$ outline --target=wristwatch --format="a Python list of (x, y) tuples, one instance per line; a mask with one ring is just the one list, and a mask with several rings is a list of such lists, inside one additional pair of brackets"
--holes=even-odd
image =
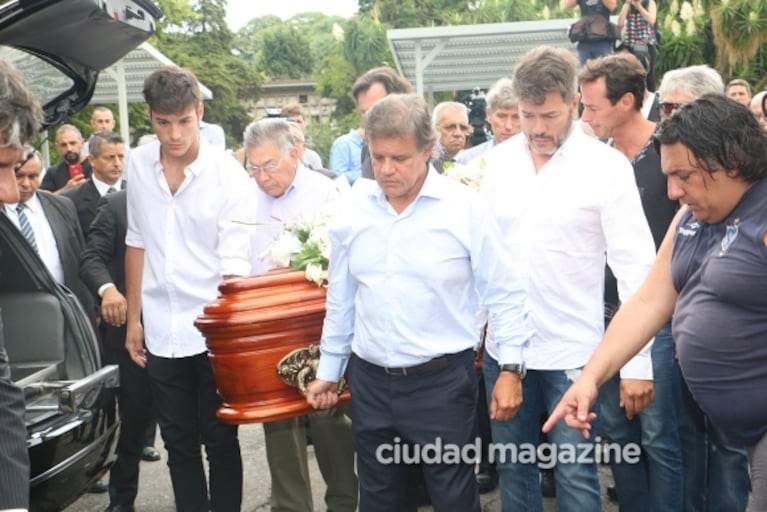
[(515, 373), (519, 375), (521, 379), (524, 379), (526, 372), (526, 366), (524, 362), (520, 364), (503, 364), (499, 365), (500, 372), (510, 372)]

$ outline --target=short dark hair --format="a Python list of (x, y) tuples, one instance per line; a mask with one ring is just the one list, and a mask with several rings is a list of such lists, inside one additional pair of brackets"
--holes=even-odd
[(292, 118), (293, 116), (297, 116), (306, 117), (304, 111), (302, 107), (299, 103), (291, 103), (284, 105), (280, 111), (280, 117), (287, 118)]
[(403, 78), (393, 69), (386, 66), (373, 68), (362, 75), (355, 81), (352, 87), (352, 94), (356, 101), (359, 94), (368, 90), (374, 83), (378, 83), (382, 84), (388, 94), (407, 94), (413, 92), (411, 84)]
[(202, 97), (198, 81), (193, 72), (174, 66), (165, 66), (156, 70), (145, 79), (143, 93), (144, 99), (151, 110), (165, 114), (171, 114), (183, 112), (192, 107), (196, 107), (202, 101)]
[(594, 82), (601, 78), (605, 78), (606, 95), (611, 105), (615, 105), (625, 94), (630, 93), (634, 96), (634, 107), (636, 111), (641, 111), (645, 94), (647, 73), (640, 61), (632, 54), (628, 52), (620, 52), (589, 60), (584, 64), (578, 76), (579, 85)]
[(414, 94), (392, 94), (375, 102), (373, 106), (366, 114), (364, 120), (365, 137), (367, 141), (380, 137), (387, 137), (404, 136), (414, 134), (418, 151), (423, 150), (434, 146), (438, 137), (431, 124), (431, 118), (428, 107), (421, 96)]
[(118, 133), (107, 131), (98, 131), (93, 134), (90, 140), (88, 148), (90, 154), (96, 157), (100, 156), (102, 144), (125, 144), (123, 139)]
[(767, 176), (767, 136), (750, 110), (743, 105), (720, 94), (705, 94), (696, 100), (683, 105), (671, 116), (660, 125), (653, 138), (655, 149), (662, 153), (662, 146), (680, 143), (691, 152), (695, 163), (711, 174), (718, 170), (737, 170), (741, 178), (748, 182), (755, 182)]
[(10, 63), (0, 58), (0, 146), (20, 149), (36, 135), (43, 121), (43, 112), (39, 102), (23, 77)]

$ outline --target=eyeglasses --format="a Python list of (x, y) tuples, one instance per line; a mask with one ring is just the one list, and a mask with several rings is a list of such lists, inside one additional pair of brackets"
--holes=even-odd
[(659, 106), (660, 111), (667, 116), (669, 116), (672, 114), (685, 103), (661, 102), (660, 101)]
[(252, 175), (255, 175), (262, 171), (268, 174), (272, 174), (278, 172), (282, 162), (282, 158), (277, 162), (273, 162), (262, 165), (261, 166), (249, 164), (246, 166), (246, 170)]

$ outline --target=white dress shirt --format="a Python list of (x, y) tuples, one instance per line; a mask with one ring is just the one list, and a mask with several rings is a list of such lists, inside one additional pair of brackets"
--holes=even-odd
[(236, 161), (222, 150), (214, 148), (201, 139), (198, 157), (185, 171), (185, 178), (175, 194), (171, 194), (160, 160), (160, 142), (153, 142), (134, 150), (127, 170), (128, 182), (128, 229), (126, 237), (127, 246), (144, 250), (142, 293), (142, 312), (146, 345), (152, 354), (162, 357), (187, 357), (207, 351), (204, 339), (193, 323), (206, 305), (218, 296), (217, 288), (225, 275), (248, 275), (250, 270), (250, 231), (254, 218), (253, 183)]
[(285, 224), (299, 217), (313, 218), (322, 212), (329, 212), (339, 195), (333, 181), (325, 176), (309, 169), (299, 163), (294, 181), (282, 196), (276, 198), (267, 194), (256, 185), (255, 189), (256, 217), (257, 226), (252, 230), (252, 257), (253, 263), (250, 274), (260, 274), (270, 269), (272, 265), (259, 257), (262, 253), (282, 232)]
[[(524, 134), (517, 135), (486, 153), (486, 169), (480, 192), (497, 219), (504, 237), (516, 256), (514, 263), (528, 280), (527, 288), (534, 333), (531, 343), (522, 351), (528, 369), (561, 370), (578, 368), (586, 363), (603, 337), (604, 329), (604, 276), (606, 259), (617, 278), (620, 300), (625, 302), (644, 280), (655, 258), (655, 247), (641, 204), (631, 164), (621, 153), (574, 127), (566, 141), (537, 173)], [(624, 378), (653, 378), (649, 345), (620, 371)], [(498, 347), (491, 331), (486, 348), (494, 358), (498, 353)]]
[(104, 182), (98, 179), (94, 174), (91, 179), (99, 194), (102, 197), (107, 194), (110, 188), (114, 188), (115, 191), (118, 191), (122, 189), (123, 185), (122, 179), (119, 179), (115, 184), (111, 185)]
[(521, 348), (530, 338), (523, 281), (509, 261), (497, 226), (475, 192), (451, 179), (440, 175), (432, 167), (415, 201), (398, 215), (375, 180), (357, 180), (353, 189), (341, 202), (331, 225), (331, 257), (326, 314), (323, 330), (318, 378), (336, 382), (342, 374), (351, 351), (364, 360), (383, 367), (407, 367), (423, 363), (435, 357), (478, 347), (481, 333), (475, 317), (480, 300), (486, 305), (501, 349), (500, 362), (512, 362), (521, 358)]
[[(54, 234), (38, 197), (38, 192), (33, 195), (25, 204), (24, 212), (32, 228), (40, 257), (57, 282), (64, 285), (64, 272), (60, 257), (58, 248)], [(5, 212), (9, 219), (20, 229), (18, 215), (16, 209), (17, 203), (12, 204), (5, 204)]]

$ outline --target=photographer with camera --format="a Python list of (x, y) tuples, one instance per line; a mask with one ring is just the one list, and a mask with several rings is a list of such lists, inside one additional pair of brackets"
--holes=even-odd
[(656, 27), (657, 6), (655, 0), (626, 0), (619, 15), (618, 26), (621, 32), (626, 28), (624, 43), (627, 49), (637, 57), (647, 71), (647, 77), (646, 82), (648, 91), (655, 91), (655, 74), (654, 70), (659, 42)]

